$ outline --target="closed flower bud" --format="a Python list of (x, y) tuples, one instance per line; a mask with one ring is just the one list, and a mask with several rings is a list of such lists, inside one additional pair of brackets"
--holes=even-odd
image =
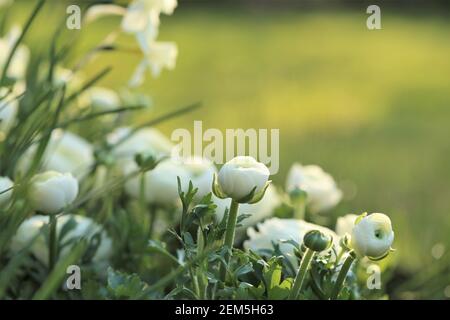
[(74, 201), (78, 193), (78, 181), (69, 173), (64, 174), (54, 171), (48, 171), (37, 175), (32, 178), (29, 193), (29, 197), (30, 203), (33, 209), (47, 214), (55, 214), (60, 212)]
[(304, 245), (309, 249), (316, 252), (320, 252), (325, 250), (329, 248), (332, 244), (332, 237), (323, 233), (318, 230), (311, 230), (305, 234), (303, 241)]
[(374, 213), (356, 220), (356, 224), (353, 229), (351, 237), (351, 246), (359, 256), (366, 256), (370, 258), (377, 259), (381, 258), (388, 254), (394, 239), (394, 232), (393, 232), (390, 218), (384, 214), (380, 213)]
[[(223, 165), (218, 175), (218, 185), (220, 189), (220, 195), (215, 195), (222, 197), (228, 197), (239, 202), (252, 202), (252, 196), (265, 191), (269, 182), (268, 180), (270, 173), (268, 168), (264, 164), (257, 161), (253, 158), (248, 156), (238, 156)], [(245, 199), (249, 201), (244, 201)]]
[(12, 194), (12, 190), (7, 190), (13, 187), (13, 182), (7, 177), (0, 177), (0, 208), (6, 205), (10, 198)]

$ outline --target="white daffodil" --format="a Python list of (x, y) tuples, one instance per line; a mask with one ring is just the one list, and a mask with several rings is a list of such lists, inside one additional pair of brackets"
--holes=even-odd
[[(177, 205), (179, 198), (177, 177), (181, 178), (181, 182), (184, 187), (188, 184), (190, 176), (188, 172), (181, 166), (177, 163), (170, 159), (161, 161), (154, 169), (144, 173), (144, 189), (145, 201), (150, 204), (156, 204), (162, 206), (168, 206)], [(125, 184), (125, 190), (132, 198), (139, 199), (141, 191), (141, 175), (138, 175), (128, 180)], [(130, 162), (127, 168), (125, 170), (127, 174), (137, 170), (137, 166), (134, 162)]]
[(338, 204), (342, 197), (342, 191), (337, 186), (332, 176), (325, 172), (319, 166), (313, 165), (302, 166), (302, 165), (296, 163), (291, 168), (288, 174), (286, 185), (286, 190), (290, 192), (298, 188), (306, 192), (307, 194), (307, 205), (310, 211), (314, 213), (329, 210)]
[(29, 198), (32, 208), (37, 211), (48, 214), (55, 214), (60, 212), (74, 201), (78, 193), (78, 181), (69, 173), (64, 174), (54, 171), (48, 171), (37, 175), (36, 175), (31, 179), (29, 191)]
[(303, 241), (303, 238), (308, 231), (317, 230), (333, 238), (333, 244), (337, 247), (339, 244), (339, 237), (331, 230), (327, 228), (300, 220), (294, 219), (287, 219), (271, 218), (257, 225), (257, 229), (253, 228), (247, 229), (247, 234), (250, 240), (246, 240), (243, 245), (246, 250), (250, 249), (256, 252), (267, 249), (273, 249), (273, 244), (278, 245), (281, 251), (295, 267), (297, 264), (297, 260), (294, 254), (294, 248), (292, 244), (282, 242), (288, 240), (293, 240), (301, 245)]
[(6, 191), (7, 190), (12, 188), (13, 187), (13, 183), (10, 178), (6, 177), (0, 177), (0, 208), (5, 206), (8, 202), (10, 199), (12, 194), (12, 190)]
[[(30, 54), (29, 50), (24, 44), (20, 44), (15, 52), (7, 71), (7, 76), (14, 79), (19, 80), (24, 78), (25, 76)], [(21, 28), (17, 26), (13, 26), (9, 32), (4, 38), (0, 38), (0, 74), (3, 73), (3, 69), (10, 54), (21, 33)]]
[(252, 191), (256, 194), (263, 190), (266, 185), (267, 185), (270, 174), (269, 170), (264, 164), (257, 161), (253, 158), (248, 156), (238, 156), (224, 164), (220, 170), (218, 176), (218, 184), (225, 195), (233, 200), (238, 201), (249, 195)]
[[(68, 243), (68, 245), (64, 246), (59, 254), (60, 259), (68, 254), (75, 243), (82, 237), (92, 239), (95, 234), (100, 234), (100, 243), (91, 262), (98, 263), (108, 260), (112, 252), (112, 240), (102, 228), (90, 218), (78, 215), (67, 214), (58, 218), (57, 233), (60, 234), (65, 225), (69, 222), (74, 223), (74, 227), (67, 232), (59, 240), (60, 243)], [(15, 253), (28, 246), (34, 238), (34, 241), (30, 248), (34, 256), (45, 265), (48, 265), (48, 257), (49, 259), (48, 247), (44, 233), (40, 233), (42, 227), (48, 225), (49, 221), (49, 216), (39, 215), (35, 215), (30, 218), (25, 220), (19, 227), (11, 242), (11, 251)]]
[(91, 23), (102, 17), (106, 16), (115, 15), (123, 16), (127, 12), (125, 8), (121, 6), (112, 4), (97, 4), (99, 5), (94, 5), (88, 8), (84, 17), (84, 23), (87, 24)]
[(177, 0), (134, 0), (128, 7), (122, 21), (122, 29), (126, 32), (133, 33), (142, 32), (146, 29), (151, 28), (155, 28), (155, 35), (157, 34), (157, 30), (160, 22), (159, 17), (160, 13), (168, 15), (172, 14), (177, 5)]
[(343, 235), (347, 234), (351, 235), (355, 222), (358, 217), (358, 215), (352, 214), (348, 214), (346, 215), (337, 219), (337, 220), (335, 229), (337, 234), (340, 236), (345, 236)]
[(137, 67), (129, 83), (130, 86), (135, 87), (141, 85), (144, 80), (146, 71), (150, 70), (153, 76), (157, 78), (163, 69), (171, 70), (175, 68), (178, 52), (177, 45), (172, 42), (146, 42), (146, 40), (139, 41), (139, 42), (144, 53), (144, 57)]
[(385, 256), (390, 250), (394, 239), (394, 235), (390, 218), (386, 215), (381, 213), (373, 213), (360, 219), (356, 220), (356, 224), (353, 229), (351, 236), (351, 246), (359, 256), (363, 257), (365, 256), (376, 259)]

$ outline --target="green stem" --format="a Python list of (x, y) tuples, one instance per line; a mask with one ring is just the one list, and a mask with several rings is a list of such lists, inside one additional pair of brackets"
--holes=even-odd
[(201, 299), (200, 294), (200, 289), (197, 276), (194, 274), (192, 266), (190, 269), (189, 267), (189, 273), (192, 280), (193, 286), (194, 291), (198, 299)]
[[(236, 223), (237, 225), (237, 219), (238, 213), (239, 203), (232, 199), (230, 207), (225, 236), (224, 245), (225, 246), (232, 250), (234, 242)], [(221, 265), (220, 272), (220, 276), (223, 281), (225, 281), (226, 275), (226, 270), (225, 266)], [(228, 264), (231, 257), (232, 256), (227, 254), (225, 259), (227, 263)]]
[(143, 215), (144, 217), (146, 210), (146, 206), (145, 187), (145, 183), (146, 181), (145, 176), (145, 172), (142, 172), (142, 173), (139, 180), (140, 181), (139, 198), (139, 208), (142, 217)]
[(298, 299), (299, 293), (303, 290), (305, 278), (310, 264), (315, 253), (315, 252), (308, 248), (307, 248), (301, 261), (300, 267), (295, 279), (294, 282), (292, 289), (289, 296), (289, 300), (294, 300)]
[(148, 234), (148, 238), (151, 239), (152, 239), (153, 234), (155, 225), (155, 223), (157, 216), (157, 209), (158, 209), (156, 205), (151, 205), (150, 208), (150, 222)]
[(51, 271), (56, 263), (58, 254), (58, 249), (57, 228), (57, 219), (55, 214), (51, 214), (49, 218), (49, 227), (50, 231), (49, 232), (49, 270)]
[(305, 219), (306, 205), (306, 194), (302, 194), (296, 199), (294, 204), (295, 208), (294, 213), (294, 218), (303, 220)]
[(333, 300), (337, 299), (337, 298), (339, 294), (342, 289), (345, 279), (350, 268), (353, 262), (355, 261), (356, 257), (355, 253), (352, 251), (350, 251), (344, 263), (341, 268), (331, 294), (329, 299)]

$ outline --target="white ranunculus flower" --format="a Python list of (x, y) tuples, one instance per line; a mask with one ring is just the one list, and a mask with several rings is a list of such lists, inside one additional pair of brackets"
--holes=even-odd
[[(30, 54), (29, 49), (21, 43), (15, 52), (7, 71), (7, 76), (14, 79), (19, 80), (24, 78), (25, 76)], [(9, 32), (4, 38), (0, 38), (0, 74), (3, 73), (3, 69), (12, 49), (19, 37), (21, 33), (21, 28), (17, 26), (13, 26)]]
[(0, 88), (0, 132), (7, 133), (13, 125), (16, 119), (16, 116), (18, 111), (18, 107), (19, 103), (14, 94), (9, 92), (7, 88)]
[(309, 207), (310, 211), (314, 213), (329, 210), (338, 204), (342, 197), (342, 191), (337, 186), (332, 176), (325, 172), (319, 166), (313, 165), (302, 166), (301, 164), (296, 163), (291, 168), (288, 174), (286, 185), (286, 190), (289, 192), (297, 188), (301, 189), (307, 193), (307, 206)]
[(44, 156), (44, 168), (47, 170), (52, 170), (60, 172), (69, 172), (79, 177), (82, 173), (86, 172), (95, 160), (93, 146), (88, 141), (77, 135), (68, 131), (63, 131), (58, 129), (53, 131), (50, 141)]
[[(297, 264), (297, 260), (294, 254), (294, 247), (290, 244), (282, 242), (286, 240), (294, 240), (300, 245), (302, 244), (304, 235), (309, 231), (313, 230), (317, 230), (333, 238), (333, 242), (336, 247), (339, 245), (339, 237), (331, 230), (327, 228), (300, 220), (294, 219), (287, 219), (271, 218), (257, 225), (257, 229), (253, 228), (248, 228), (247, 233), (249, 240), (245, 241), (243, 245), (246, 250), (250, 249), (256, 252), (266, 249), (273, 249), (273, 243), (280, 246), (279, 247), (281, 251), (295, 267)], [(325, 255), (326, 252), (320, 253)]]
[(80, 103), (82, 107), (90, 107), (97, 111), (107, 111), (117, 109), (121, 104), (119, 95), (113, 90), (107, 88), (101, 87), (92, 87), (85, 91), (79, 99)]
[[(57, 221), (57, 232), (59, 235), (64, 225), (72, 219), (75, 223), (74, 228), (67, 232), (60, 241), (60, 243), (72, 242), (71, 244), (64, 247), (59, 254), (60, 258), (66, 256), (70, 251), (72, 246), (76, 243), (79, 238), (84, 237), (91, 239), (95, 234), (100, 234), (100, 243), (95, 254), (92, 259), (92, 262), (97, 263), (103, 262), (108, 260), (112, 251), (112, 240), (102, 228), (96, 222), (89, 218), (84, 216), (68, 214), (60, 217)], [(19, 227), (11, 242), (11, 251), (15, 253), (27, 246), (32, 239), (36, 237), (31, 247), (31, 251), (35, 257), (45, 265), (48, 265), (48, 247), (45, 236), (42, 232), (39, 236), (40, 229), (49, 223), (49, 216), (39, 215), (35, 215), (30, 218), (25, 220)]]
[(338, 218), (336, 224), (336, 232), (339, 236), (343, 236), (347, 234), (351, 235), (355, 222), (358, 217), (358, 215), (352, 214), (348, 214), (346, 215)]
[(54, 171), (48, 171), (37, 175), (36, 175), (31, 179), (29, 193), (29, 197), (30, 203), (33, 209), (47, 214), (55, 214), (60, 212), (74, 201), (78, 193), (78, 181), (69, 173), (64, 174)]
[[(0, 192), (2, 192), (13, 187), (13, 183), (10, 178), (6, 177), (0, 177)], [(10, 190), (6, 192), (0, 194), (0, 208), (6, 205), (10, 199), (10, 198), (12, 194), (12, 190)]]
[(257, 161), (253, 158), (248, 156), (238, 156), (224, 164), (220, 170), (218, 176), (218, 183), (223, 192), (229, 197), (235, 200), (239, 200), (242, 199), (251, 193), (256, 186), (255, 194), (262, 190), (268, 181), (270, 173), (268, 168), (264, 164)]
[[(258, 202), (254, 204), (248, 204), (244, 203), (239, 205), (240, 211), (239, 209), (240, 214), (249, 214), (250, 216), (245, 219), (241, 222), (242, 228), (237, 228), (236, 231), (239, 234), (246, 230), (248, 227), (253, 226), (258, 222), (271, 217), (274, 211), (281, 203), (281, 198), (277, 191), (275, 186), (269, 185), (265, 192), (264, 197)], [(227, 199), (220, 199), (214, 196), (213, 201), (217, 206), (216, 211), (216, 220), (221, 221), (223, 217), (226, 207), (229, 209), (230, 201)]]
[[(150, 204), (155, 204), (163, 206), (167, 206), (176, 205), (179, 199), (177, 177), (180, 177), (183, 188), (187, 186), (190, 176), (188, 172), (184, 168), (174, 161), (170, 159), (161, 162), (152, 170), (146, 172), (144, 185), (145, 197), (146, 202)], [(125, 191), (134, 198), (139, 199), (141, 187), (141, 175), (138, 175), (128, 180), (125, 184)], [(137, 169), (137, 165), (133, 162), (129, 162), (125, 170), (128, 173), (133, 172)]]
[[(154, 128), (142, 128), (125, 141), (113, 149), (114, 154), (120, 159), (127, 160), (133, 160), (136, 154), (152, 152), (158, 157), (164, 155), (170, 155), (173, 147), (174, 147), (173, 143), (163, 134), (158, 130)], [(131, 132), (131, 128), (127, 127), (121, 127), (109, 134), (107, 138), (108, 143), (113, 145), (120, 141)]]
[(138, 39), (144, 53), (144, 57), (137, 67), (130, 81), (130, 86), (135, 87), (141, 85), (144, 80), (146, 71), (150, 70), (153, 76), (157, 78), (163, 69), (171, 70), (175, 68), (178, 52), (177, 45), (172, 42), (150, 42), (149, 44), (147, 39)]
[(195, 198), (199, 200), (204, 196), (212, 191), (212, 184), (214, 175), (217, 171), (215, 165), (208, 159), (196, 156), (194, 156), (186, 159), (182, 159), (180, 164), (187, 170), (190, 175), (190, 180), (192, 181), (194, 188), (198, 188)]
[(386, 254), (391, 248), (394, 238), (394, 232), (393, 232), (390, 218), (386, 215), (381, 213), (373, 213), (361, 219), (354, 227), (351, 236), (351, 246), (359, 256), (366, 256), (372, 258), (377, 258)]

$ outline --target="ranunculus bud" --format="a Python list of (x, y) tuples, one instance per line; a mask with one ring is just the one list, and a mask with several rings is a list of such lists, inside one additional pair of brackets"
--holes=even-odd
[(29, 193), (29, 197), (32, 208), (38, 211), (48, 214), (55, 214), (60, 212), (74, 201), (78, 193), (78, 181), (69, 173), (64, 174), (54, 171), (48, 171), (37, 175), (32, 178)]
[(0, 194), (0, 207), (3, 207), (9, 200), (12, 194), (12, 190), (6, 191), (5, 193), (4, 191), (11, 188), (13, 186), (13, 182), (7, 177), (0, 177), (0, 192), (3, 192), (3, 193)]
[(356, 224), (353, 229), (351, 237), (351, 246), (359, 256), (366, 256), (370, 258), (377, 259), (381, 258), (388, 254), (394, 239), (394, 232), (393, 232), (390, 218), (384, 214), (380, 213), (374, 213), (356, 220)]
[(332, 244), (332, 237), (329, 236), (324, 233), (319, 231), (320, 230), (312, 230), (308, 232), (304, 236), (303, 240), (303, 244), (309, 249), (316, 252), (320, 252), (325, 250), (329, 248)]
[(223, 198), (228, 197), (238, 202), (244, 202), (249, 203), (256, 202), (262, 198), (264, 192), (268, 185), (268, 180), (270, 173), (268, 168), (264, 164), (257, 161), (253, 158), (248, 156), (238, 156), (224, 164), (220, 170), (218, 176), (218, 189), (214, 190), (216, 196)]

